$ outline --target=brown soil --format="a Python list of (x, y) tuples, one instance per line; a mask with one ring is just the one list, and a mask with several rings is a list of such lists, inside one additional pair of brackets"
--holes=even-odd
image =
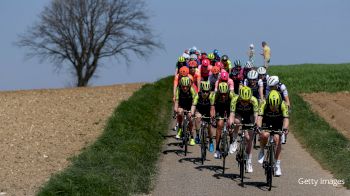
[(320, 93), (303, 94), (303, 98), (312, 106), (312, 110), (316, 111), (319, 115), (325, 119), (330, 125), (342, 133), (346, 137), (350, 140), (350, 93), (346, 92), (330, 93), (322, 92)]
[(51, 175), (67, 167), (70, 164), (68, 158), (79, 153), (80, 150), (93, 142), (102, 132), (106, 121), (113, 111), (116, 106), (122, 101), (127, 99), (132, 93), (140, 88), (144, 84), (139, 83), (135, 84), (126, 84), (102, 87), (42, 90), (0, 92), (0, 173), (0, 195), (34, 195), (38, 188), (49, 179)]

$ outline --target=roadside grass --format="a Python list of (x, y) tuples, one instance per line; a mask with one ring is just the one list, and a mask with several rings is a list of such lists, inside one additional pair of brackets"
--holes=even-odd
[(121, 103), (115, 110), (105, 126), (103, 134), (99, 137), (95, 143), (83, 150), (81, 154), (75, 157), (71, 158), (71, 165), (62, 172), (54, 175), (41, 189), (37, 195), (125, 195), (150, 193), (152, 180), (156, 172), (156, 163), (158, 159), (163, 139), (162, 135), (166, 133), (171, 117), (171, 107), (172, 77), (168, 77), (153, 84), (146, 84), (138, 91), (133, 94), (128, 100)]
[(350, 91), (350, 64), (319, 65), (315, 64), (302, 64), (304, 65), (282, 66), (272, 66), (270, 70), (270, 75), (278, 75), (282, 81), (287, 86), (290, 96), (292, 105), (291, 120), (291, 126), (293, 133), (296, 137), (315, 159), (319, 161), (323, 168), (331, 171), (336, 179), (345, 180), (345, 188), (350, 189), (350, 142), (345, 137), (332, 127), (321, 117), (317, 114), (311, 111), (311, 106), (301, 98), (301, 93), (324, 92)]

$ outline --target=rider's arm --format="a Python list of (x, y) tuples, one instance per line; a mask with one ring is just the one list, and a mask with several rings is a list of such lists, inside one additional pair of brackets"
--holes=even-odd
[(175, 93), (175, 97), (174, 95), (175, 99), (174, 106), (174, 111), (177, 112), (178, 111), (178, 107), (179, 95), (179, 88), (176, 88)]
[(254, 116), (254, 121), (256, 124), (257, 120), (259, 107), (258, 99), (257, 101), (256, 97), (252, 96), (250, 102), (251, 102), (253, 106)]
[(264, 111), (266, 107), (266, 100), (263, 100), (258, 108), (258, 117), (256, 123), (257, 123), (257, 127), (261, 127), (262, 125), (262, 121), (264, 113)]
[(261, 100), (265, 99), (264, 94), (264, 85), (262, 79), (260, 79), (258, 80), (259, 92), (260, 100)]
[(174, 98), (173, 98), (175, 102), (176, 91), (178, 84), (179, 75), (177, 75), (179, 74), (175, 75), (173, 83), (173, 92)]
[(215, 105), (216, 93), (214, 92), (212, 92), (209, 97), (210, 101), (210, 106), (211, 104), (210, 109), (210, 113), (211, 117), (215, 117)]
[(193, 100), (192, 106), (191, 109), (191, 114), (195, 114), (196, 106), (198, 102), (199, 96), (197, 93), (195, 97)]
[(289, 99), (287, 87), (283, 84), (282, 84), (280, 88), (282, 92), (287, 106), (290, 107), (290, 100)]
[[(230, 117), (229, 121), (230, 119), (229, 123), (230, 121), (230, 127), (234, 122), (235, 117), (235, 113), (238, 97), (239, 96), (234, 96), (236, 97), (231, 98), (230, 109)], [(230, 94), (231, 96), (231, 93)]]
[[(282, 114), (284, 118), (283, 123), (283, 129), (288, 129), (289, 125), (289, 112), (288, 107), (285, 102), (286, 101), (282, 101), (281, 110), (282, 110)], [(288, 133), (287, 131), (286, 135)]]

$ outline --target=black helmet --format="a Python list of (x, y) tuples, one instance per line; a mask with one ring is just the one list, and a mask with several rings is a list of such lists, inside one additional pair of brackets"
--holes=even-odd
[(228, 60), (228, 56), (227, 55), (223, 55), (221, 58), (221, 60), (226, 61)]

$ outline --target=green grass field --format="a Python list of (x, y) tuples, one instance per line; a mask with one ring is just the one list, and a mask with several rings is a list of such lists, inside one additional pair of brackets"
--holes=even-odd
[[(47, 184), (40, 190), (39, 195), (125, 195), (149, 193), (152, 187), (152, 180), (156, 172), (156, 165), (164, 139), (161, 135), (167, 131), (171, 117), (172, 77), (168, 77), (153, 84), (146, 85), (129, 99), (118, 106), (110, 118), (102, 136), (98, 139), (96, 143), (84, 150), (79, 156), (72, 158), (72, 165), (62, 172), (53, 176)], [(279, 75), (281, 81), (287, 85), (292, 104), (291, 125), (293, 133), (301, 143), (321, 164), (325, 169), (330, 170), (337, 179), (344, 179), (346, 188), (350, 188), (349, 182), (350, 178), (350, 143), (347, 139), (332, 128), (321, 118), (310, 110), (310, 106), (301, 98), (300, 93), (305, 93), (325, 91), (332, 92), (350, 90), (350, 64), (322, 65), (306, 65), (280, 66), (272, 66), (269, 75)]]
[(158, 159), (164, 135), (168, 129), (169, 121), (171, 119), (172, 95), (172, 76), (159, 81), (154, 84), (146, 84), (127, 101), (122, 102), (116, 109), (108, 121), (103, 134), (93, 145), (84, 150), (79, 156), (72, 158), (72, 165), (59, 174), (53, 176), (45, 186), (40, 190), (39, 195), (126, 195), (142, 193), (148, 193), (152, 188), (151, 183), (156, 171), (156, 162)]
[(345, 185), (349, 190), (350, 186), (350, 147), (350, 142), (341, 134), (331, 127), (320, 117), (316, 114), (312, 112), (309, 104), (303, 100), (299, 93), (323, 92), (350, 91), (350, 64), (319, 65), (311, 64), (302, 64), (304, 65), (284, 66), (275, 66), (271, 67), (270, 74), (275, 74), (279, 76), (282, 82), (286, 84), (290, 95), (292, 106), (291, 121), (291, 125), (293, 133), (301, 143), (315, 159), (319, 161), (324, 169), (330, 170), (337, 179), (344, 179), (346, 184)]

